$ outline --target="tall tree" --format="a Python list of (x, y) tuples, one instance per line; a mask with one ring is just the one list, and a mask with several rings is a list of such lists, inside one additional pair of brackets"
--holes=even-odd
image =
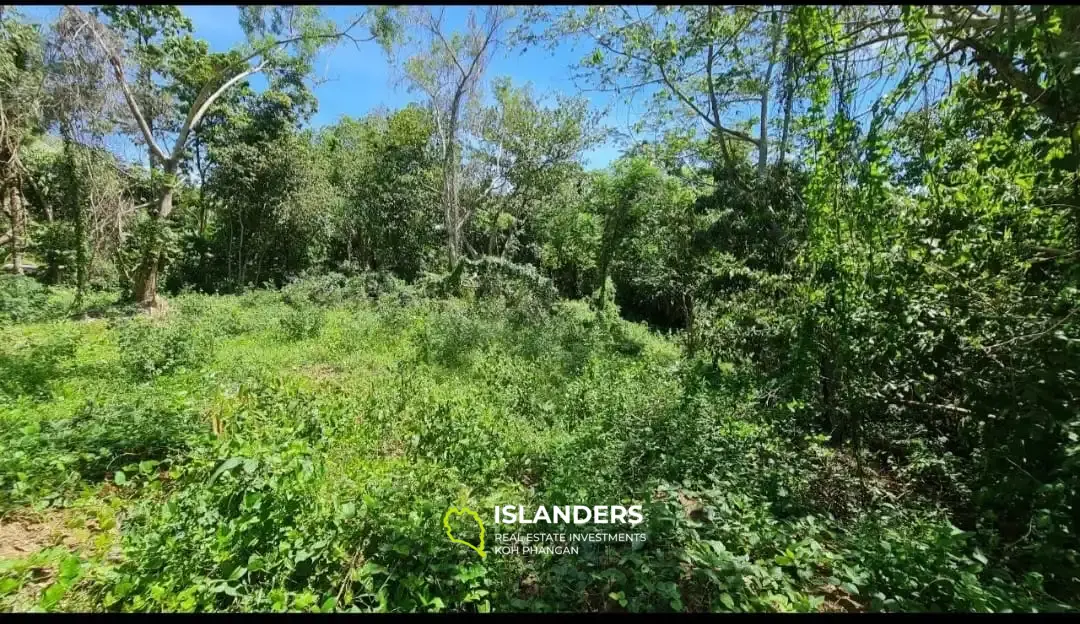
[(608, 279), (612, 265), (625, 250), (650, 207), (648, 203), (660, 183), (660, 171), (644, 156), (630, 156), (617, 161), (610, 176), (601, 179), (600, 188), (596, 198), (600, 203), (600, 212), (603, 216), (603, 226), (597, 262), (598, 270), (598, 303), (602, 310), (606, 304)]
[(463, 229), (470, 216), (469, 211), (463, 210), (460, 200), (463, 132), (467, 108), (480, 91), (484, 73), (491, 58), (500, 44), (500, 32), (513, 14), (510, 8), (499, 6), (484, 8), (482, 19), (478, 19), (476, 9), (469, 11), (466, 32), (448, 34), (445, 30), (443, 9), (433, 12), (425, 8), (415, 11), (414, 18), (422, 33), (422, 51), (408, 60), (405, 70), (411, 85), (427, 94), (434, 116), (443, 170), (442, 200), (447, 241), (447, 259), (451, 270), (457, 265), (461, 250)]
[[(751, 147), (756, 150), (758, 171), (763, 177), (769, 156), (771, 110), (783, 35), (784, 13), (778, 9), (749, 6), (720, 6), (670, 7), (619, 6), (615, 7), (570, 7), (554, 13), (545, 8), (525, 26), (541, 22), (540, 16), (548, 17), (549, 25), (542, 34), (523, 30), (525, 41), (559, 45), (567, 36), (583, 38), (596, 46), (577, 66), (576, 78), (587, 80), (601, 90), (632, 96), (643, 94), (651, 96), (648, 120), (661, 127), (694, 120), (729, 169), (736, 169)], [(758, 121), (755, 135), (751, 118), (756, 112)]]
[[(188, 106), (173, 134), (172, 149), (166, 149), (151, 127), (131, 85), (129, 74), (139, 68), (123, 39), (114, 29), (76, 7), (69, 6), (64, 9), (89, 30), (108, 59), (130, 113), (151, 153), (151, 164), (160, 168), (162, 183), (149, 214), (153, 224), (134, 278), (133, 296), (141, 305), (152, 307), (156, 304), (158, 275), (165, 260), (163, 250), (165, 222), (172, 211), (178, 173), (192, 134), (214, 103), (227, 91), (257, 72), (268, 72), (272, 81), (306, 75), (317, 52), (326, 44), (344, 39), (356, 42), (377, 39), (385, 43), (397, 31), (388, 9), (380, 8), (363, 12), (343, 29), (322, 17), (317, 7), (299, 6), (276, 8), (248, 6), (241, 9), (241, 24), (249, 38), (247, 44), (224, 56), (215, 57), (205, 76), (205, 81), (194, 100)], [(354, 28), (362, 24), (368, 27), (369, 35), (361, 39), (352, 35)]]
[(91, 33), (69, 14), (63, 14), (55, 24), (46, 46), (47, 74), (45, 84), (48, 100), (46, 109), (48, 124), (58, 129), (63, 145), (63, 214), (73, 222), (76, 287), (76, 306), (80, 305), (86, 287), (90, 265), (88, 223), (92, 191), (91, 178), (96, 177), (89, 168), (99, 168), (111, 159), (91, 162), (101, 154), (88, 153), (86, 148), (102, 147), (104, 136), (113, 130), (112, 121), (121, 110), (117, 90), (107, 88), (108, 60), (98, 48)]
[(8, 232), (0, 236), (0, 242), (6, 242), (10, 249), (12, 269), (17, 274), (22, 273), (21, 253), (26, 244), (27, 214), (25, 209), (23, 185), (26, 179), (25, 170), (20, 157), (21, 147), (40, 129), (42, 110), (42, 83), (43, 79), (42, 38), (36, 26), (26, 23), (8, 7), (0, 7), (0, 202), (9, 224)]
[[(578, 176), (584, 164), (584, 153), (603, 139), (603, 133), (599, 127), (599, 113), (591, 110), (585, 98), (558, 97), (551, 105), (546, 105), (536, 97), (529, 86), (515, 87), (507, 77), (495, 81), (493, 87), (495, 103), (483, 109), (479, 117), (478, 142), (474, 151), (479, 176), (475, 211), (484, 216), (487, 228), (486, 254), (508, 256), (519, 239), (531, 225), (530, 221), (542, 204), (558, 192), (561, 184)], [(500, 250), (495, 249), (503, 231), (505, 235)]]
[(335, 258), (365, 269), (390, 271), (407, 279), (414, 278), (441, 258), (445, 244), (437, 227), (440, 221), (440, 163), (433, 149), (434, 124), (430, 111), (419, 106), (411, 105), (391, 114), (373, 113), (360, 120), (346, 118), (324, 131), (320, 142), (329, 162), (330, 175), (341, 199), (336, 215), (337, 251)]

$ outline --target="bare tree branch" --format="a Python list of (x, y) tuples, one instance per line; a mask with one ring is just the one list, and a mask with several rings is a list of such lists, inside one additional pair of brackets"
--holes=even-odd
[(89, 16), (76, 7), (69, 5), (64, 8), (70, 11), (80, 19), (84, 25), (88, 28), (107, 57), (122, 91), (124, 98), (136, 121), (143, 137), (154, 155), (162, 161), (166, 160), (166, 154), (157, 143), (141, 110), (131, 91), (124, 74), (123, 62), (118, 53), (112, 47), (108, 45), (97, 27), (96, 20), (92, 20)]
[(249, 76), (262, 71), (266, 65), (264, 61), (258, 65), (238, 74), (227, 81), (211, 94), (204, 99), (200, 106), (199, 101), (210, 87), (209, 83), (203, 87), (203, 91), (197, 99), (182, 127), (169, 160), (175, 161), (179, 159), (182, 154), (190, 132), (197, 127), (204, 115), (218, 98), (231, 87)]

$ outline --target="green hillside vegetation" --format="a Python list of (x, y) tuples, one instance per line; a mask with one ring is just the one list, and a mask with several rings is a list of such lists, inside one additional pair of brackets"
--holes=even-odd
[[(432, 7), (360, 8), (355, 22), (336, 23), (317, 7), (240, 7), (244, 44), (214, 53), (177, 6), (65, 7), (45, 26), (0, 6), (0, 466), (0, 612), (325, 612), (690, 611), (735, 612), (1076, 611), (1080, 600), (1080, 11), (1071, 7), (486, 7), (456, 30)], [(579, 554), (493, 554), (494, 533), (545, 528), (486, 526), (487, 556), (449, 539), (442, 520), (450, 507), (489, 512), (505, 505), (641, 505), (643, 524), (606, 529), (646, 534), (645, 542), (582, 542)], [(575, 73), (583, 84), (645, 99), (643, 121), (611, 165), (589, 170), (584, 155), (612, 140), (601, 113), (584, 95), (548, 94), (488, 72), (494, 55), (573, 39), (589, 44)], [(316, 62), (331, 43), (364, 39), (388, 50), (415, 102), (314, 128)], [(125, 159), (124, 141), (142, 153), (141, 162)]]
[[(678, 344), (618, 317), (614, 307), (599, 315), (580, 302), (560, 301), (549, 310), (492, 299), (439, 299), (404, 286), (369, 297), (365, 280), (328, 277), (239, 296), (181, 295), (171, 300), (168, 318), (46, 319), (7, 327), (2, 335), (6, 403), (0, 457), (4, 507), (29, 520), (60, 507), (72, 512), (60, 532), (80, 536), (72, 554), (59, 546), (4, 568), (5, 602), (26, 609), (35, 569), (50, 557), (66, 571), (39, 600), (42, 607), (153, 610), (296, 610), (319, 609), (460, 610), (705, 609), (759, 611), (847, 608), (999, 610), (1053, 605), (1031, 576), (1017, 579), (988, 562), (971, 534), (958, 529), (933, 505), (896, 500), (902, 492), (878, 477), (862, 484), (849, 462), (811, 435), (795, 443), (784, 435), (789, 409), (761, 410), (759, 380), (735, 366), (706, 379), (680, 356)], [(579, 557), (467, 558), (440, 532), (438, 522), (449, 501), (483, 510), (507, 500), (535, 505), (595, 500), (645, 504), (648, 538), (643, 548), (598, 544)], [(64, 310), (71, 292), (53, 293), (41, 311)]]

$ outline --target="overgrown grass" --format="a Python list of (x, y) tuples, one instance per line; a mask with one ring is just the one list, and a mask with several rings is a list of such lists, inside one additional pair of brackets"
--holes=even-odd
[[(841, 492), (861, 485), (817, 439), (791, 441), (778, 434), (754, 387), (735, 373), (705, 380), (670, 341), (609, 314), (600, 317), (581, 302), (559, 302), (548, 312), (505, 305), (500, 299), (432, 299), (389, 292), (376, 298), (332, 284), (297, 284), (283, 292), (256, 291), (242, 296), (175, 296), (165, 318), (70, 319), (41, 305), (0, 329), (0, 511), (10, 517), (97, 504), (117, 509), (122, 530), (112, 558), (102, 549), (45, 550), (0, 565), (0, 604), (7, 609), (161, 611), (377, 611), (630, 610), (635, 611), (1016, 610), (1068, 608), (1042, 593), (1037, 575), (1016, 579), (980, 554), (936, 509), (898, 506), (879, 494), (859, 517), (837, 519), (820, 485), (825, 474)], [(440, 522), (449, 505), (489, 511), (495, 504), (643, 504), (647, 541), (636, 546), (586, 544), (579, 555), (478, 556), (446, 539)], [(57, 572), (36, 586), (28, 570), (50, 564)]]

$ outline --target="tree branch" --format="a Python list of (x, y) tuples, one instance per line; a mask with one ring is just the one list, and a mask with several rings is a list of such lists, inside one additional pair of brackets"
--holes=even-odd
[[(714, 127), (720, 127), (719, 108), (719, 104), (715, 89), (713, 74), (714, 47), (711, 42), (708, 47), (706, 61), (706, 71), (708, 90), (713, 115)], [(716, 136), (720, 145), (723, 156), (729, 167), (734, 166), (734, 160), (724, 135), (718, 132)], [(710, 5), (707, 10), (707, 22), (711, 23), (712, 13), (712, 6)]]
[(708, 114), (704, 112), (690, 99), (681, 92), (673, 83), (669, 77), (662, 63), (654, 61), (660, 71), (665, 83), (679, 99), (685, 103), (717, 130), (726, 134), (750, 143), (754, 145), (759, 145), (759, 140), (743, 132), (731, 129), (713, 121)]
[(76, 7), (69, 5), (65, 8), (81, 19), (84, 25), (88, 27), (99, 45), (108, 58), (126, 102), (134, 117), (144, 138), (153, 154), (163, 161), (166, 159), (166, 155), (154, 139), (147, 122), (130, 89), (124, 76), (123, 63), (117, 52), (110, 48), (96, 27), (95, 21), (91, 20), (86, 14)]
[(465, 70), (461, 64), (452, 48), (446, 40), (441, 31), (441, 22), (444, 9), (440, 11), (439, 19), (430, 21), (427, 25), (428, 29), (440, 40), (453, 62), (465, 79), (467, 79), (467, 75)]
[(1046, 115), (1055, 121), (1064, 122), (1069, 120), (1063, 118), (1062, 111), (1044, 99), (1047, 90), (1040, 88), (1037, 81), (1014, 67), (1011, 60), (998, 52), (983, 45), (975, 39), (961, 36), (954, 36), (956, 40), (968, 47), (983, 61), (990, 65), (1004, 81), (1027, 96), (1032, 104), (1043, 110)]
[(197, 127), (203, 117), (216, 100), (228, 89), (249, 76), (262, 71), (266, 65), (266, 60), (258, 65), (248, 69), (228, 80), (209, 96), (199, 105), (200, 98), (209, 89), (211, 82), (204, 86), (200, 97), (196, 99), (175, 143), (169, 161), (177, 161), (184, 150), (190, 131)]
[(914, 407), (931, 408), (967, 415), (974, 413), (970, 410), (950, 405), (942, 404), (925, 403), (908, 400), (901, 400), (900, 402)]
[(247, 56), (237, 62), (237, 65), (245, 64), (258, 57), (264, 55), (271, 50), (288, 44), (306, 40), (319, 39), (330, 40), (342, 38), (346, 38), (355, 43), (366, 42), (375, 39), (374, 35), (368, 38), (358, 39), (349, 34), (352, 29), (363, 21), (367, 15), (366, 11), (353, 21), (343, 30), (335, 33), (310, 35), (300, 35), (284, 39), (277, 40), (263, 48), (256, 50)]

